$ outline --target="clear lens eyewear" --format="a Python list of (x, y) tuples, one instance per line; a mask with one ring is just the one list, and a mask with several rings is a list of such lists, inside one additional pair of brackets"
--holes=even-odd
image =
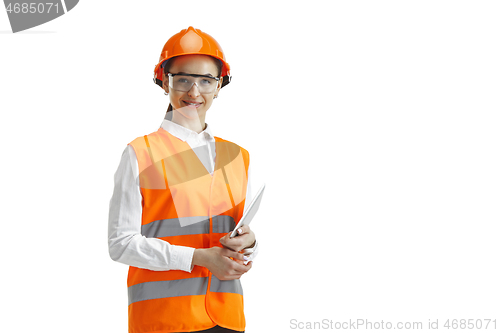
[(203, 94), (212, 93), (216, 90), (219, 79), (209, 76), (194, 74), (184, 74), (186, 73), (178, 74), (174, 74), (168, 73), (169, 79), (169, 86), (174, 90), (183, 92), (187, 92), (192, 89), (193, 83), (197, 85), (199, 92)]

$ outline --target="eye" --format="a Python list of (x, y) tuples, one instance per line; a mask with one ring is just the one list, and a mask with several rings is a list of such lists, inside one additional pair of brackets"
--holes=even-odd
[(208, 79), (203, 79), (201, 82), (202, 85), (211, 85), (212, 83), (212, 81)]
[(177, 82), (182, 83), (187, 83), (188, 81), (188, 79), (186, 78), (178, 78)]

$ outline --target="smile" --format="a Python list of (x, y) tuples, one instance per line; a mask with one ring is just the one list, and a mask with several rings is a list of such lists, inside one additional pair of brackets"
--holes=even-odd
[(190, 107), (194, 107), (198, 108), (202, 104), (201, 102), (189, 101), (182, 100), (182, 101), (186, 106)]

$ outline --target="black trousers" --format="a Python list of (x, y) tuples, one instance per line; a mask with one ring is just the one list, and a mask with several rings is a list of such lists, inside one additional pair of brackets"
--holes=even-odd
[(191, 333), (244, 333), (244, 332), (232, 330), (225, 328), (221, 327), (217, 325), (217, 326), (214, 327), (209, 329), (200, 331), (195, 331)]

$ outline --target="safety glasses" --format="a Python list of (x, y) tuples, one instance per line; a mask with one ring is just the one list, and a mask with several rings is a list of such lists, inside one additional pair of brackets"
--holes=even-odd
[(169, 81), (169, 85), (172, 89), (177, 91), (186, 92), (190, 91), (195, 83), (200, 93), (203, 94), (213, 93), (216, 89), (220, 78), (216, 78), (211, 76), (195, 74), (191, 74), (181, 73), (176, 74), (168, 73)]

